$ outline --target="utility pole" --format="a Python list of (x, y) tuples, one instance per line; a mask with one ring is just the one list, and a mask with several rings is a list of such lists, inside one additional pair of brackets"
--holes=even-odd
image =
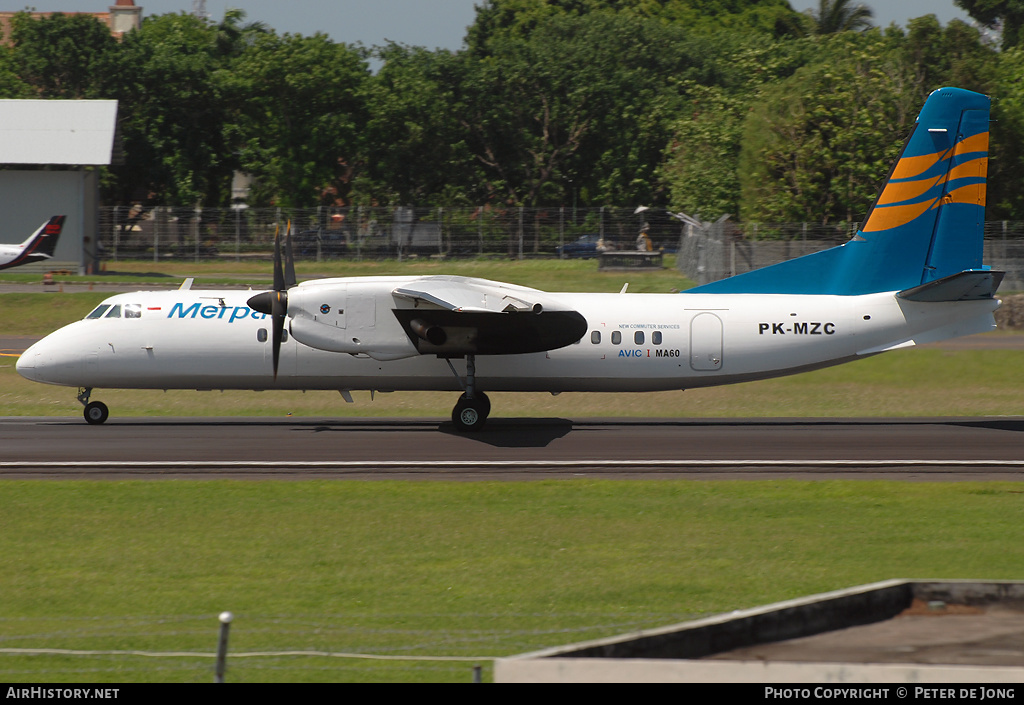
[(205, 20), (209, 19), (209, 15), (206, 10), (206, 4), (205, 0), (193, 0), (192, 7), (192, 15), (200, 19)]

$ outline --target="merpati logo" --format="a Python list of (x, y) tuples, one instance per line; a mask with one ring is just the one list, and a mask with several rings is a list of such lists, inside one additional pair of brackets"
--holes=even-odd
[(328, 304), (325, 303), (320, 306), (320, 312), (323, 314), (327, 314), (330, 312), (331, 308)]

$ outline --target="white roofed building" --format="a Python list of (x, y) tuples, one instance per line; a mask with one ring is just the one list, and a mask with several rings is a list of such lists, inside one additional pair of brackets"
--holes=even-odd
[(69, 269), (85, 274), (98, 266), (101, 253), (97, 251), (98, 233), (99, 184), (98, 172), (93, 167), (111, 164), (115, 141), (117, 110), (117, 100), (0, 100), (0, 207), (5, 215), (0, 232), (0, 243), (11, 244), (21, 242), (52, 215), (66, 215), (67, 219), (52, 260), (27, 265), (18, 271), (45, 271)]

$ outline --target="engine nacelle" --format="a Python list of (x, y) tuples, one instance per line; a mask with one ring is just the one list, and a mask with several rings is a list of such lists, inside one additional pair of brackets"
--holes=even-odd
[(319, 322), (300, 315), (292, 318), (288, 327), (292, 336), (301, 343), (310, 347), (331, 352), (367, 355), (375, 359), (385, 361), (417, 356), (419, 352), (400, 328), (395, 325), (393, 331), (383, 331), (375, 327), (356, 330), (350, 330)]

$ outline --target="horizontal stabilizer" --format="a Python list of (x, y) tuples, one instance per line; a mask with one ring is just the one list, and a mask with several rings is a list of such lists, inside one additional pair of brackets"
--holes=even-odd
[(898, 292), (897, 296), (905, 300), (921, 302), (947, 302), (979, 300), (992, 298), (1003, 278), (1005, 272), (988, 270), (968, 270)]

